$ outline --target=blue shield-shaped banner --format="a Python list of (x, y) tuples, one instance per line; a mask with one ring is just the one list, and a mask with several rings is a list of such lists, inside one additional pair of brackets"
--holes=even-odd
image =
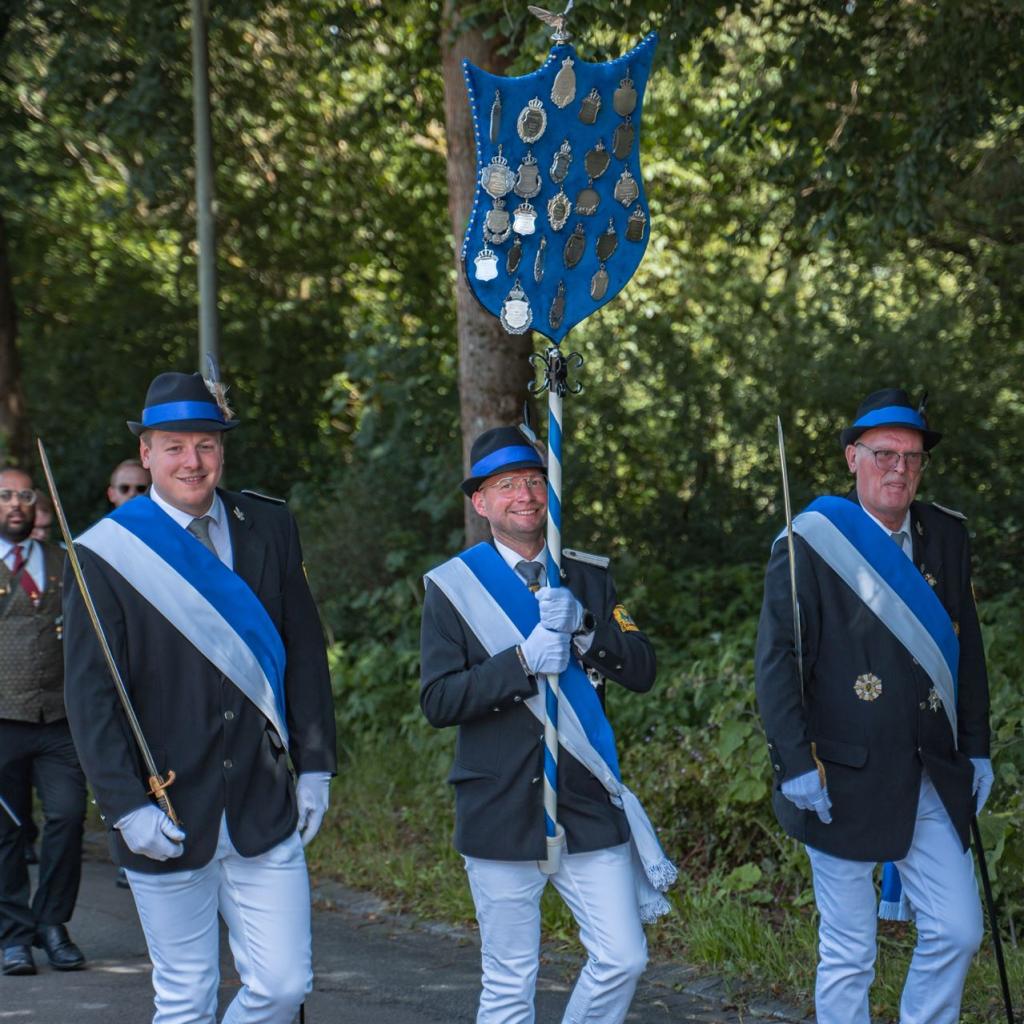
[(643, 257), (649, 237), (650, 217), (640, 170), (640, 114), (658, 36), (653, 32), (629, 53), (613, 61), (595, 64), (582, 61), (570, 45), (555, 45), (543, 67), (528, 75), (510, 78), (493, 75), (463, 61), (475, 127), (478, 173), (474, 204), (463, 242), (462, 261), (472, 290), (484, 307), (497, 316), (510, 334), (535, 329), (558, 344), (568, 331), (615, 296), (629, 281)]

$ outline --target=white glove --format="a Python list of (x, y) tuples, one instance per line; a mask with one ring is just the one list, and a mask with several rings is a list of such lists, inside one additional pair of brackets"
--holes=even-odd
[(559, 674), (565, 670), (569, 662), (570, 633), (562, 632), (555, 632), (538, 624), (521, 646), (520, 650), (529, 672), (533, 675), (548, 674)]
[(161, 808), (153, 804), (147, 804), (123, 816), (115, 824), (126, 844), (133, 853), (158, 861), (164, 861), (181, 856), (184, 851), (185, 832), (176, 825)]
[(783, 782), (781, 788), (781, 793), (801, 810), (814, 811), (823, 823), (830, 823), (832, 819), (830, 814), (831, 802), (828, 796), (827, 787), (822, 785), (816, 768), (801, 775)]
[(318, 832), (329, 804), (329, 788), (331, 776), (329, 772), (308, 772), (299, 774), (296, 785), (296, 793), (298, 809), (298, 830), (303, 847), (309, 844)]
[(990, 758), (970, 758), (974, 771), (972, 785), (972, 793), (976, 798), (976, 816), (980, 814), (989, 796), (994, 783), (994, 774)]
[(540, 614), (540, 624), (549, 630), (573, 634), (581, 627), (584, 615), (584, 607), (567, 587), (542, 587), (537, 590), (536, 595), (538, 601)]

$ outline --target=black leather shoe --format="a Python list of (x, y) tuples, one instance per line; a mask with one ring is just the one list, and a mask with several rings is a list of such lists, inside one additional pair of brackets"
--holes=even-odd
[(83, 954), (70, 938), (64, 925), (39, 926), (36, 935), (34, 945), (43, 949), (46, 954), (50, 964), (55, 970), (70, 971), (82, 969), (85, 965), (85, 959)]
[(33, 975), (37, 973), (30, 946), (26, 945), (11, 945), (3, 948), (1, 970), (3, 975)]

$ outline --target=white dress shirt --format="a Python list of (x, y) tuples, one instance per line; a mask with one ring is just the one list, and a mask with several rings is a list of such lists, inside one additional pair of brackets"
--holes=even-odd
[[(209, 509), (203, 514), (211, 518), (209, 533), (219, 558), (226, 566), (233, 569), (233, 552), (226, 509), (220, 495), (214, 492), (213, 500)], [(194, 518), (202, 518), (179, 509), (167, 502), (160, 494), (155, 484), (150, 487), (150, 498), (182, 528), (187, 529)]]
[[(41, 544), (27, 537), (21, 544), (23, 556), (26, 560), (26, 570), (31, 577), (40, 593), (45, 592), (47, 582), (44, 556)], [(0, 537), (0, 556), (9, 570), (13, 571), (15, 563), (15, 543)]]

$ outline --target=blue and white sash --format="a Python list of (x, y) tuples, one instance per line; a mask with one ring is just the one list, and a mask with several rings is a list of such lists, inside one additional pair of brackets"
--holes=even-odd
[[(954, 745), (958, 744), (956, 700), (959, 656), (959, 643), (948, 612), (913, 563), (856, 502), (833, 496), (816, 498), (793, 522), (794, 532), (800, 535), (855, 593), (917, 661), (931, 679), (950, 724)], [(884, 865), (879, 917), (903, 921), (911, 916), (895, 864)]]
[(77, 538), (75, 542), (96, 553), (114, 569), (262, 712), (288, 747), (284, 692), (285, 649), (280, 636), (268, 613), (248, 584), (144, 494), (118, 508)]
[[(677, 868), (666, 856), (647, 815), (635, 795), (622, 783), (613, 732), (592, 684), (574, 660), (560, 677), (558, 725), (559, 743), (603, 784), (615, 805), (623, 808), (630, 826), (635, 880), (641, 920), (651, 922), (671, 910), (662, 893), (677, 879)], [(426, 577), (442, 591), (491, 656), (521, 644), (540, 620), (536, 598), (490, 543), (481, 543), (429, 572)], [(525, 703), (540, 722), (545, 721), (545, 682), (538, 676), (540, 691)]]
[(856, 502), (843, 498), (829, 496), (818, 498), (793, 520), (793, 528), (844, 581), (917, 661), (932, 681), (950, 724), (954, 745), (957, 741), (956, 693), (959, 656), (959, 643), (948, 612), (913, 563)]

